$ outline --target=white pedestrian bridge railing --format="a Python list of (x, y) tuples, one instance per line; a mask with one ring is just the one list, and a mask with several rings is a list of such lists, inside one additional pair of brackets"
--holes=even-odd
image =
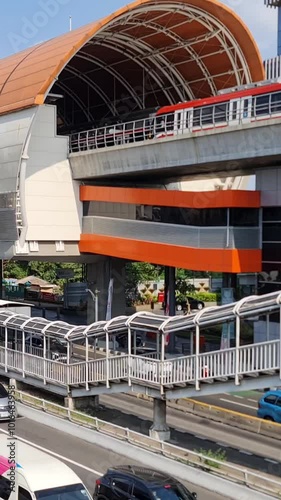
[(125, 354), (98, 359), (67, 363), (51, 360), (10, 349), (0, 348), (0, 369), (2, 373), (16, 372), (24, 377), (40, 379), (46, 383), (62, 385), (67, 387), (78, 386), (88, 389), (91, 385), (106, 384), (108, 388), (116, 381), (122, 381), (127, 382), (129, 386), (135, 383), (141, 383), (147, 386), (153, 386), (163, 391), (179, 384), (194, 385), (199, 389), (202, 382), (212, 381), (222, 382), (229, 379), (238, 379), (247, 375), (280, 373), (280, 340), (266, 342), (195, 355), (177, 357), (162, 361), (142, 356)]

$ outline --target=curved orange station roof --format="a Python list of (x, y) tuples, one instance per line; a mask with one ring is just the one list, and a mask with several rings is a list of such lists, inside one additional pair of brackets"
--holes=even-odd
[[(169, 99), (178, 102), (184, 98), (188, 99), (205, 97), (214, 94), (221, 89), (264, 79), (264, 71), (261, 57), (257, 46), (247, 27), (233, 11), (216, 0), (138, 0), (98, 22), (92, 23), (58, 37), (34, 46), (0, 61), (0, 115), (44, 103), (47, 95), (53, 87), (57, 90), (60, 86), (66, 90), (69, 96), (78, 95), (76, 101), (82, 108), (86, 84), (96, 90), (107, 105), (109, 101), (113, 102), (112, 81), (105, 77), (110, 71), (117, 82), (117, 92), (121, 95), (125, 79), (129, 84), (135, 98), (139, 99), (141, 92), (136, 90), (141, 78), (141, 71), (150, 73), (158, 84), (158, 90), (154, 87), (154, 94), (158, 93), (158, 103), (165, 104)], [(87, 74), (82, 82), (79, 74)], [(160, 92), (166, 91), (165, 101)]]

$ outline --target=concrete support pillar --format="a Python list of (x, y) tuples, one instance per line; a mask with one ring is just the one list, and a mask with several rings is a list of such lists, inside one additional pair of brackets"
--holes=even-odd
[(17, 391), (18, 387), (17, 380), (13, 378), (9, 379), (9, 386), (13, 386)]
[(64, 406), (70, 410), (74, 410), (75, 408), (74, 403), (74, 399), (71, 397), (65, 397), (64, 400)]
[(83, 411), (90, 410), (96, 410), (99, 406), (99, 397), (100, 396), (97, 395), (93, 396), (89, 396), (73, 398), (74, 397), (66, 397), (64, 400), (64, 406), (71, 410)]
[(170, 430), (168, 426), (167, 427), (166, 416), (167, 408), (166, 404), (166, 400), (163, 400), (154, 398), (153, 403), (153, 424), (150, 429), (149, 432), (150, 437), (162, 441), (168, 441), (170, 438)]
[[(95, 263), (87, 265), (87, 277), (88, 287), (94, 292), (98, 289), (98, 320), (101, 321), (106, 319), (106, 315), (108, 296), (108, 290), (110, 279), (113, 278), (113, 292), (111, 316), (114, 317), (121, 315), (125, 315), (126, 310), (125, 287), (126, 278), (125, 271), (125, 267), (126, 261), (122, 259), (105, 257), (101, 257), (99, 261)], [(95, 304), (90, 292), (88, 298), (87, 320), (88, 324), (95, 322)]]

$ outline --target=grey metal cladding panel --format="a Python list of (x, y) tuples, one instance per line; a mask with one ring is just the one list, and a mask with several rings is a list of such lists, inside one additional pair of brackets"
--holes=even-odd
[(199, 227), (199, 247), (206, 248), (225, 248), (227, 240), (227, 232), (226, 227)]
[[(178, 225), (148, 222), (105, 218), (101, 217), (83, 217), (83, 233), (107, 235), (109, 236), (147, 241), (197, 248), (199, 247), (199, 228), (187, 226), (186, 227)], [(227, 230), (224, 228), (220, 228), (215, 232), (213, 242), (209, 236), (207, 243), (203, 248), (222, 248), (219, 242), (224, 240), (223, 233)]]
[(233, 248), (248, 249), (260, 249), (260, 229), (255, 227), (242, 228), (234, 227), (236, 228), (231, 228), (231, 230), (233, 241)]
[(18, 238), (18, 234), (16, 224), (16, 211), (13, 209), (0, 209), (0, 241), (9, 241), (13, 242), (17, 240)]
[[(223, 227), (202, 228), (169, 224), (126, 220), (92, 216), (83, 218), (83, 233), (90, 234), (98, 234), (108, 236), (177, 245), (194, 248), (226, 248), (227, 240), (227, 229)], [(259, 248), (259, 228), (230, 228), (229, 233), (229, 244), (228, 248), (245, 248), (250, 249), (255, 248)]]
[[(9, 192), (7, 193), (0, 193), (0, 209), (16, 209), (16, 192)], [(1, 183), (0, 185), (1, 187)]]

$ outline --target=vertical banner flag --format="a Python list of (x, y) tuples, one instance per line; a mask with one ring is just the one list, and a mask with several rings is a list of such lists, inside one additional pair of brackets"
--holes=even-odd
[(107, 307), (106, 314), (106, 321), (107, 321), (111, 320), (112, 316), (112, 308), (113, 292), (114, 282), (114, 278), (111, 278), (109, 282), (108, 293)]

